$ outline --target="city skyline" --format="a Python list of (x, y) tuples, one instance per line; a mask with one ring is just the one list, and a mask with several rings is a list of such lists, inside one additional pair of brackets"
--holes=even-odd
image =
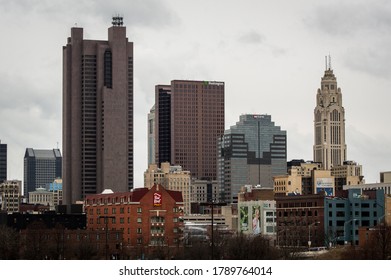
[(58, 1), (31, 3), (27, 1), (9, 2), (0, 0), (1, 22), (0, 29), (5, 39), (1, 48), (0, 93), (0, 140), (8, 146), (8, 179), (23, 179), (23, 155), (26, 148), (50, 149), (62, 146), (61, 132), (62, 118), (62, 47), (75, 24), (86, 31), (85, 38), (105, 40), (107, 28), (111, 25), (111, 16), (118, 12), (123, 15), (129, 41), (134, 42), (135, 59), (134, 82), (135, 130), (134, 143), (135, 187), (142, 187), (143, 173), (147, 167), (147, 115), (154, 102), (154, 86), (174, 79), (195, 80), (217, 80), (225, 82), (225, 129), (233, 125), (241, 114), (268, 114), (288, 133), (288, 160), (295, 159), (313, 160), (313, 110), (316, 103), (316, 93), (325, 69), (324, 56), (331, 54), (332, 68), (344, 95), (344, 107), (346, 111), (346, 128), (347, 160), (353, 160), (362, 165), (366, 183), (379, 182), (379, 172), (391, 170), (387, 160), (391, 153), (387, 146), (391, 139), (391, 132), (386, 129), (391, 113), (387, 110), (390, 99), (387, 93), (391, 83), (387, 49), (391, 42), (386, 35), (390, 27), (391, 5), (384, 1), (371, 2), (357, 1), (314, 3), (309, 1), (264, 3), (257, 1), (246, 1), (247, 5), (240, 5), (233, 1), (215, 1), (205, 6), (196, 2), (166, 1), (115, 1), (108, 3), (101, 1), (84, 1), (71, 3)]

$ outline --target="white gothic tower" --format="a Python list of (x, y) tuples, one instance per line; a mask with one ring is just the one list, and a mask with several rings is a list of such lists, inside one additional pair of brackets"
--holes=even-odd
[(329, 170), (334, 166), (342, 165), (346, 158), (345, 129), (345, 113), (342, 104), (342, 96), (341, 89), (337, 87), (337, 83), (336, 78), (331, 68), (330, 57), (328, 63), (326, 57), (326, 69), (324, 75), (321, 80), (321, 88), (317, 90), (316, 105), (314, 112), (314, 144), (313, 149), (315, 162), (321, 162), (324, 169)]

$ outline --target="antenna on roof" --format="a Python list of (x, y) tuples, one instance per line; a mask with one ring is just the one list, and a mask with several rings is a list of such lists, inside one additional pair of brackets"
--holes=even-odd
[(327, 72), (327, 55), (324, 57), (326, 65), (326, 69), (325, 69)]
[(112, 22), (113, 26), (123, 26), (123, 17), (118, 14), (112, 17)]
[(332, 68), (331, 63), (331, 56), (329, 53), (329, 70), (333, 69)]

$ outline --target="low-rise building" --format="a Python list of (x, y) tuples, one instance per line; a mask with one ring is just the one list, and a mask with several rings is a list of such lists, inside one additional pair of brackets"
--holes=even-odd
[(18, 212), (19, 210), (20, 203), (21, 199), (21, 190), (22, 182), (18, 180), (7, 180), (0, 184), (0, 210), (9, 213)]
[(183, 200), (184, 206), (184, 213), (190, 213), (191, 193), (191, 175), (189, 171), (182, 170), (182, 167), (177, 165), (173, 166), (168, 162), (161, 163), (161, 168), (158, 168), (157, 164), (150, 164), (148, 168), (144, 173), (144, 187), (150, 188), (156, 184), (158, 184), (162, 186), (168, 190), (179, 191), (182, 193)]
[(351, 243), (355, 245), (359, 245), (359, 227), (375, 227), (381, 222), (385, 215), (385, 206), (384, 193), (380, 190), (348, 189), (348, 195), (344, 197), (325, 197), (325, 235), (327, 243), (340, 244)]
[(320, 194), (304, 195), (275, 196), (276, 203), (277, 219), (277, 246), (291, 246), (304, 248), (314, 246), (324, 246), (324, 203), (325, 193), (318, 193)]
[(104, 228), (123, 231), (123, 245), (128, 250), (133, 251), (139, 257), (145, 254), (149, 254), (155, 250), (166, 248), (174, 255), (176, 251), (182, 248), (183, 230), (183, 210), (184, 206), (181, 192), (168, 190), (160, 185), (155, 185), (151, 188), (137, 188), (129, 192), (112, 193), (109, 189), (100, 194), (92, 195), (87, 196), (85, 202), (85, 211), (87, 215), (87, 228), (98, 231)]

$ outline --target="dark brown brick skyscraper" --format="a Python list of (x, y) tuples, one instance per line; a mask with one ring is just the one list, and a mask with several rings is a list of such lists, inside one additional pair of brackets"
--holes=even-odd
[(192, 176), (200, 179), (215, 180), (217, 167), (216, 163), (217, 157), (217, 143), (218, 137), (224, 133), (224, 122), (225, 118), (224, 111), (224, 82), (177, 80), (171, 81), (171, 164), (180, 165), (186, 170), (191, 171)]
[(133, 43), (128, 41), (126, 34), (126, 29), (122, 24), (122, 18), (116, 16), (113, 20), (113, 26), (108, 29), (108, 40), (83, 40), (83, 29), (76, 27), (71, 29), (71, 36), (63, 50), (63, 181), (64, 203), (68, 204), (84, 199), (86, 195), (100, 193), (107, 187), (115, 191), (127, 191), (133, 188)]

